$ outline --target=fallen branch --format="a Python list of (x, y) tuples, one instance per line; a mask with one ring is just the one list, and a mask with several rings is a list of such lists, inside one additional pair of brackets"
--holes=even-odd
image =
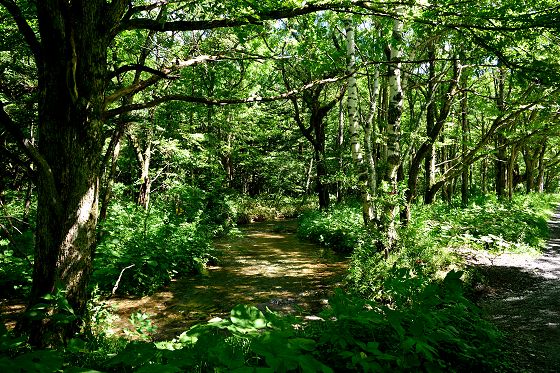
[(116, 282), (112, 290), (111, 296), (114, 296), (118, 288), (120, 282), (122, 278), (124, 271), (135, 266), (135, 264), (132, 264), (122, 269)]

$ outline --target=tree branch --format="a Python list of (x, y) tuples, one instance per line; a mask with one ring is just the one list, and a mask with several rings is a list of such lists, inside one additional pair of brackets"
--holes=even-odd
[(20, 9), (14, 1), (10, 0), (0, 0), (0, 5), (4, 6), (8, 11), (11, 15), (15, 22), (21, 34), (22, 34), (32, 53), (37, 67), (40, 67), (41, 57), (41, 49), (40, 44), (34, 32), (23, 15)]
[(112, 79), (123, 73), (130, 71), (141, 72), (147, 72), (153, 75), (158, 76), (163, 79), (174, 79), (167, 74), (159, 70), (146, 66), (139, 64), (131, 64), (129, 65), (124, 65), (109, 73), (108, 79)]
[(127, 95), (130, 95), (141, 91), (155, 84), (164, 78), (169, 78), (169, 74), (170, 74), (183, 68), (196, 65), (208, 61), (218, 61), (221, 57), (220, 55), (214, 56), (206, 55), (202, 55), (185, 61), (179, 61), (174, 65), (168, 68), (164, 68), (153, 75), (149, 78), (141, 81), (136, 82), (129, 86), (121, 89), (106, 97), (104, 103), (105, 107), (119, 99)]
[(261, 25), (264, 21), (295, 17), (320, 11), (332, 9), (335, 5), (312, 4), (308, 4), (298, 8), (285, 8), (267, 11), (259, 14), (246, 16), (235, 19), (196, 20), (182, 21), (158, 22), (154, 20), (146, 18), (138, 18), (126, 20), (122, 23), (120, 30), (125, 30), (144, 29), (158, 31), (188, 31), (203, 30), (250, 25)]
[(51, 167), (45, 159), (39, 152), (36, 147), (32, 144), (30, 140), (26, 138), (20, 128), (9, 116), (4, 109), (4, 103), (0, 102), (0, 123), (11, 135), (15, 139), (17, 144), (24, 153), (37, 165), (38, 171), (41, 177), (40, 180), (53, 198), (49, 203), (51, 203), (54, 213), (58, 212), (58, 203), (60, 199), (56, 188), (55, 179)]
[(267, 97), (255, 96), (244, 98), (234, 99), (219, 99), (199, 97), (180, 94), (172, 94), (156, 98), (151, 101), (141, 103), (126, 105), (113, 109), (105, 111), (104, 116), (105, 119), (113, 117), (117, 115), (132, 111), (140, 110), (156, 106), (162, 103), (172, 101), (180, 101), (215, 106), (269, 102), (288, 99), (304, 91), (312, 88), (316, 86), (335, 82), (348, 78), (345, 76), (340, 77), (331, 78), (314, 81), (296, 89), (274, 96)]

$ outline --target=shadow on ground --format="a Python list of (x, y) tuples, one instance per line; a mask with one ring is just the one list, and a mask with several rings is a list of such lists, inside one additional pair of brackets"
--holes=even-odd
[[(139, 299), (127, 298), (112, 299), (110, 303), (118, 308), (118, 314), (122, 320), (127, 320), (131, 313), (139, 311), (147, 312), (158, 328), (155, 339), (171, 339), (195, 324), (216, 317), (226, 317), (234, 306), (241, 303), (255, 305), (264, 310), (267, 306), (270, 310), (300, 314), (311, 314), (319, 312), (327, 303), (327, 298), (345, 276), (348, 265), (346, 258), (334, 256), (324, 249), (313, 244), (299, 241), (295, 234), (296, 221), (282, 222), (282, 230), (278, 231), (278, 223), (255, 223), (243, 228), (243, 237), (216, 242), (216, 247), (220, 253), (219, 265), (210, 267), (204, 275), (176, 280), (167, 288), (151, 296)], [(120, 321), (117, 329), (131, 328), (126, 321)]]
[(525, 259), (516, 261), (514, 257), (498, 258), (490, 265), (481, 266), (477, 269), (485, 279), (484, 295), (479, 303), (491, 320), (504, 332), (508, 349), (511, 353), (512, 371), (519, 372), (560, 372), (560, 210), (553, 217), (549, 223), (550, 237), (545, 251), (541, 257), (529, 260)]

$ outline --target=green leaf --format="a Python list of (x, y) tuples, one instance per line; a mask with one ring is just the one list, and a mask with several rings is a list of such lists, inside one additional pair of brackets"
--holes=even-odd
[(263, 313), (254, 306), (240, 305), (236, 305), (232, 310), (230, 314), (230, 318), (233, 324), (238, 327), (242, 329), (247, 329), (247, 331), (254, 329), (264, 329), (267, 325), (267, 321)]

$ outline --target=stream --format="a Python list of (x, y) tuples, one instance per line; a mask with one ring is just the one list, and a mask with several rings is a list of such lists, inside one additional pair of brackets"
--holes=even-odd
[(240, 228), (241, 234), (239, 238), (222, 239), (214, 242), (219, 264), (207, 267), (203, 274), (175, 280), (167, 287), (153, 295), (141, 298), (124, 297), (111, 299), (108, 303), (113, 307), (120, 318), (114, 325), (115, 332), (119, 333), (126, 328), (133, 329), (128, 320), (131, 314), (138, 311), (147, 313), (157, 330), (152, 337), (156, 340), (170, 340), (194, 324), (207, 321), (212, 318), (227, 316), (234, 306), (241, 303), (254, 305), (263, 310), (267, 307), (271, 310), (287, 313), (311, 315), (318, 312), (328, 303), (327, 299), (334, 289), (344, 279), (348, 266), (348, 259), (334, 255), (328, 250), (311, 243), (300, 241), (296, 234), (297, 222), (293, 220), (283, 221), (254, 223)]

